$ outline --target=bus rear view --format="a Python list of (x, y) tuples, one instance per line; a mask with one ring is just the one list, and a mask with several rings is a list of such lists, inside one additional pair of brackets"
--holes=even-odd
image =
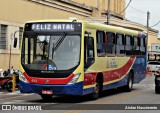
[(56, 95), (62, 94), (71, 95), (82, 95), (83, 93), (83, 77), (81, 77), (82, 73), (81, 72), (80, 62), (81, 58), (81, 35), (82, 25), (81, 23), (65, 22), (38, 22), (34, 23), (28, 23), (25, 25), (23, 37), (21, 53), (20, 78), (20, 91), (23, 93), (36, 93), (40, 95), (44, 99), (51, 99), (53, 94)]

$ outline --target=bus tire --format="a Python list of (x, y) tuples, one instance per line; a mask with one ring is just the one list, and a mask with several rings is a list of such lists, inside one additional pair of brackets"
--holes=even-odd
[(52, 95), (49, 95), (41, 94), (41, 98), (45, 101), (51, 101), (52, 99)]
[(160, 87), (156, 86), (155, 87), (155, 92), (156, 94), (160, 94)]
[(125, 91), (130, 92), (132, 91), (133, 85), (133, 76), (131, 72), (130, 71), (129, 76), (127, 81), (127, 85), (125, 87)]
[(93, 100), (99, 99), (98, 98), (100, 94), (100, 81), (97, 77), (96, 81), (96, 85), (95, 83), (93, 94), (92, 92), (91, 97)]

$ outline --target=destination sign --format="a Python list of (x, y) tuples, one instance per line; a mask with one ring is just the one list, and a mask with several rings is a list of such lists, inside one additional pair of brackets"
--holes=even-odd
[(52, 32), (57, 31), (74, 31), (75, 29), (75, 25), (71, 23), (36, 23), (31, 25), (31, 30), (36, 31), (54, 31)]

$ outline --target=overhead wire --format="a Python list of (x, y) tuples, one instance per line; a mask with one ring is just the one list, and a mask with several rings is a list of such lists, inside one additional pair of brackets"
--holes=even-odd
[[(139, 12), (147, 14), (147, 12), (145, 11), (140, 10), (134, 7), (129, 4), (129, 6), (127, 6)], [(125, 2), (121, 0), (120, 2), (126, 3)]]
[[(134, 7), (130, 5), (131, 1), (132, 0), (130, 0), (127, 5), (125, 9), (124, 8), (123, 13), (128, 7), (134, 10), (139, 12), (140, 13), (146, 14), (148, 13), (142, 10), (140, 10), (136, 8), (134, 8)], [(137, 20), (141, 21), (141, 25), (143, 23), (144, 19), (140, 18), (137, 18), (137, 15), (135, 18), (133, 15), (131, 16), (129, 15), (130, 18), (134, 18)], [(120, 1), (124, 3), (126, 3), (122, 0)], [(128, 15), (128, 14), (127, 13), (127, 15)]]
[(155, 25), (149, 27), (154, 27), (158, 25), (160, 23), (160, 19)]
[[(143, 11), (133, 7), (132, 5), (131, 7), (130, 3), (133, 1), (131, 0), (130, 0), (126, 7), (125, 6), (124, 10), (119, 13), (119, 15), (125, 11), (127, 11), (125, 10), (129, 7), (141, 13), (147, 14), (147, 12)], [(160, 23), (160, 19), (155, 25), (149, 27), (154, 27), (158, 25)], [(119, 1), (124, 3), (126, 3), (122, 1), (124, 0)], [(133, 17), (131, 18), (135, 18), (137, 19), (139, 18)]]
[(142, 21), (146, 20), (144, 21), (148, 20), (147, 19), (135, 17), (136, 16), (130, 15), (128, 14), (129, 17), (132, 18)]
[(132, 0), (130, 0), (126, 7), (119, 13), (119, 15), (123, 13), (129, 6)]
[(147, 12), (137, 9), (132, 6), (128, 6), (131, 8), (137, 11), (142, 13), (147, 14)]

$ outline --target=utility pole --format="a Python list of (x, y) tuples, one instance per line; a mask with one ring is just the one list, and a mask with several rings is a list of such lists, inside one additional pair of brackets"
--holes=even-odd
[(110, 0), (108, 0), (108, 4), (107, 17), (107, 23), (109, 26), (110, 22)]
[(150, 12), (148, 10), (147, 15), (147, 29), (149, 29), (149, 22), (150, 16)]
[(147, 44), (146, 45), (149, 50), (148, 46), (148, 42), (149, 30), (149, 22), (150, 16), (150, 12), (148, 10), (147, 15)]
[(9, 70), (11, 67), (11, 51), (13, 38), (13, 33), (11, 33), (10, 38), (10, 48), (9, 61)]
[(146, 43), (146, 47), (147, 59), (148, 61), (148, 56), (149, 58), (148, 54), (149, 56), (148, 52), (149, 50), (148, 43), (149, 31), (149, 22), (150, 16), (150, 12), (148, 10), (147, 15), (147, 32)]

